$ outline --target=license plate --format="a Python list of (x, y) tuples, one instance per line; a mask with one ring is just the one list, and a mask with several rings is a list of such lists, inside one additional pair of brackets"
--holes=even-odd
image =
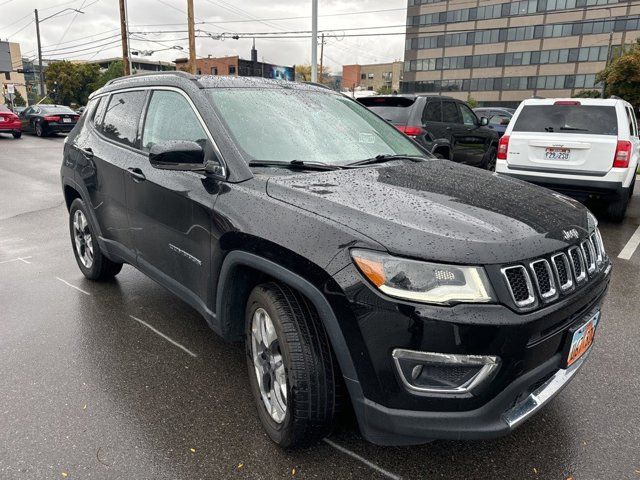
[(550, 160), (569, 160), (571, 150), (567, 148), (557, 148), (546, 148), (545, 153), (545, 159)]
[(64, 118), (62, 119), (63, 123), (71, 123), (71, 119), (69, 118)]
[(584, 354), (592, 345), (595, 333), (600, 317), (600, 312), (598, 311), (586, 322), (574, 330), (570, 330), (571, 340), (567, 357), (567, 368), (571, 365), (584, 355)]

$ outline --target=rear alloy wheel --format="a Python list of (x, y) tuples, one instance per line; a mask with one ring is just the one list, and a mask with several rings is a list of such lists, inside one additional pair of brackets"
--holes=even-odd
[(122, 263), (114, 262), (108, 258), (102, 253), (90, 222), (84, 202), (80, 199), (75, 199), (71, 205), (69, 215), (69, 223), (72, 245), (74, 253), (78, 266), (86, 278), (93, 280), (106, 280), (112, 278), (119, 273), (123, 265)]
[(630, 199), (631, 187), (626, 189), (622, 189), (622, 193), (611, 202), (607, 205), (607, 213), (610, 219), (614, 222), (619, 223), (623, 221), (625, 217), (627, 209)]
[(271, 439), (281, 447), (297, 447), (311, 444), (325, 437), (331, 432), (334, 420), (343, 400), (341, 377), (325, 331), (316, 311), (306, 298), (286, 285), (274, 282), (270, 282), (255, 287), (248, 299), (246, 310), (246, 350), (250, 386), (262, 425)]
[(36, 136), (40, 137), (44, 137), (45, 135), (44, 129), (41, 122), (39, 121), (37, 121), (34, 128)]
[(496, 168), (497, 156), (497, 152), (496, 148), (492, 146), (485, 154), (483, 163), (483, 167), (488, 171), (495, 172)]

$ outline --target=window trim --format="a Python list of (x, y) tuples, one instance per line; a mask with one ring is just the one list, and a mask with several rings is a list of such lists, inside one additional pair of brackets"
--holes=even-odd
[[(92, 100), (97, 98), (106, 97), (110, 97), (115, 94), (133, 91), (143, 91), (147, 92), (138, 129), (140, 131), (141, 126), (146, 118), (150, 96), (149, 91), (157, 90), (174, 91), (180, 93), (187, 101), (195, 113), (209, 140), (222, 169), (222, 173), (215, 176), (227, 180), (229, 170), (226, 162), (217, 143), (214, 139), (202, 116), (194, 103), (184, 90), (176, 87), (164, 86), (148, 86), (146, 87), (132, 87), (114, 90), (92, 97)], [(127, 149), (145, 156), (148, 160), (149, 154), (140, 148), (135, 148), (115, 141), (105, 136), (96, 128), (92, 125), (96, 134), (97, 134), (103, 139), (114, 145)]]

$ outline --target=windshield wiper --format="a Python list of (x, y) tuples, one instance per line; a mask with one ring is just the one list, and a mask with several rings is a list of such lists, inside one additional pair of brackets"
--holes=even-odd
[(356, 166), (376, 164), (383, 163), (390, 161), (399, 160), (409, 160), (415, 162), (420, 162), (424, 161), (427, 157), (411, 155), (393, 154), (382, 154), (375, 157), (355, 162), (348, 164), (350, 166)]
[(587, 129), (573, 127), (561, 127), (560, 130), (563, 131), (585, 131), (583, 132), (590, 131)]
[(326, 164), (327, 163), (313, 162), (306, 162), (299, 160), (293, 160), (289, 162), (277, 161), (272, 161), (254, 160), (249, 162), (249, 166), (256, 167), (276, 167), (300, 170), (332, 171), (344, 168), (343, 166)]

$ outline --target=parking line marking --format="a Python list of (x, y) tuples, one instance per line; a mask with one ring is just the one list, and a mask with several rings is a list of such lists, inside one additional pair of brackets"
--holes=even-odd
[(80, 292), (89, 296), (91, 295), (90, 293), (74, 285), (73, 285), (59, 277), (56, 277), (59, 281), (76, 290)]
[(624, 259), (629, 261), (633, 255), (640, 244), (640, 227), (639, 225), (635, 232), (629, 240), (618, 256), (618, 258)]
[(14, 259), (2, 261), (1, 260), (0, 264), (9, 263), (13, 262), (20, 261), (27, 264), (32, 264), (27, 259), (33, 258), (30, 256), (26, 256), (28, 257), (19, 257)]
[(132, 319), (138, 322), (152, 331), (174, 345), (181, 349), (188, 354), (193, 357), (197, 357), (197, 355), (179, 343), (175, 341), (152, 326), (146, 322), (132, 315), (129, 315)]
[(395, 480), (401, 480), (401, 477), (390, 472), (346, 448), (345, 448), (326, 438), (322, 440), (335, 449), (361, 462), (370, 468), (380, 473), (390, 479)]

